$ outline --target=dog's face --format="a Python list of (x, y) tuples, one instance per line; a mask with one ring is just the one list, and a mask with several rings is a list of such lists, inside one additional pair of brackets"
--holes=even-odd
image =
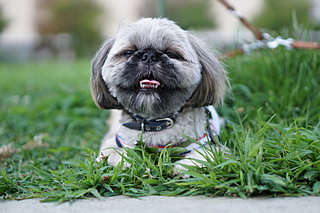
[(95, 101), (99, 107), (106, 109), (114, 108), (127, 110), (131, 113), (137, 114), (146, 118), (154, 118), (166, 116), (179, 111), (182, 107), (187, 106), (196, 107), (215, 104), (222, 100), (226, 82), (226, 74), (222, 67), (214, 57), (210, 55), (201, 47), (196, 39), (188, 33), (180, 28), (172, 22), (166, 19), (153, 19), (147, 18), (123, 27), (118, 31), (114, 38), (106, 42), (98, 52), (93, 61), (92, 84), (92, 93)]

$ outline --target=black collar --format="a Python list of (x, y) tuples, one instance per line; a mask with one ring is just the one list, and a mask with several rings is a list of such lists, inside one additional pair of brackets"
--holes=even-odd
[(161, 118), (149, 120), (147, 120), (141, 117), (142, 116), (131, 115), (132, 119), (133, 117), (134, 122), (132, 122), (122, 123), (122, 125), (130, 129), (149, 132), (159, 131), (170, 128), (174, 125), (176, 115), (174, 115), (170, 117)]
[[(182, 110), (182, 108), (180, 111), (170, 116), (162, 118), (160, 118), (149, 120), (146, 119), (141, 116), (137, 115), (127, 112), (131, 117), (134, 121), (132, 122), (122, 123), (122, 125), (130, 129), (144, 132), (154, 132), (163, 130), (171, 128), (174, 124), (175, 123), (175, 119), (177, 116)], [(207, 107), (205, 107), (205, 111), (207, 115), (207, 118), (211, 119), (211, 114)]]

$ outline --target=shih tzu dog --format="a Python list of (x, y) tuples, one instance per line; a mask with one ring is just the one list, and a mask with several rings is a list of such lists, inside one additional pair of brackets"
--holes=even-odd
[(123, 147), (133, 147), (141, 139), (146, 146), (155, 147), (159, 149), (180, 146), (187, 150), (181, 154), (185, 157), (176, 164), (176, 168), (181, 169), (181, 164), (194, 164), (193, 159), (203, 159), (201, 152), (203, 146), (207, 146), (211, 143), (215, 143), (216, 137), (220, 131), (220, 120), (213, 106), (221, 103), (228, 84), (226, 73), (223, 67), (215, 57), (208, 52), (201, 42), (188, 32), (184, 31), (173, 22), (167, 19), (144, 18), (134, 23), (121, 27), (114, 37), (104, 43), (93, 59), (91, 83), (92, 95), (97, 106), (103, 109), (113, 109), (111, 115), (110, 130), (103, 140), (98, 161), (107, 158), (110, 165), (117, 165), (122, 159)]

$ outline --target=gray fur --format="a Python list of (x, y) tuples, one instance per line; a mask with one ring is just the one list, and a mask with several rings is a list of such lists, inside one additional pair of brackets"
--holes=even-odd
[(223, 101), (226, 90), (228, 83), (227, 75), (221, 63), (217, 59), (214, 55), (204, 48), (200, 41), (195, 37), (189, 33), (189, 40), (194, 50), (198, 56), (202, 69), (202, 79), (196, 90), (193, 95), (190, 99), (187, 104), (188, 106), (197, 107), (221, 104)]
[(92, 96), (97, 106), (103, 109), (121, 109), (122, 107), (115, 98), (111, 96), (107, 87), (106, 84), (102, 78), (102, 67), (112, 46), (115, 40), (111, 39), (110, 40), (105, 42), (96, 54), (92, 61), (92, 65), (91, 86), (91, 90)]

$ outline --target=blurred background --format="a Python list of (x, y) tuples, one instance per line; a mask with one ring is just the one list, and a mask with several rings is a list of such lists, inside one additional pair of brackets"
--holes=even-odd
[[(237, 43), (241, 43), (254, 40), (253, 35), (246, 29), (216, 0), (82, 0), (0, 0), (0, 61), (48, 60), (52, 59), (71, 60), (80, 57), (91, 57), (102, 41), (112, 35), (121, 25), (132, 22), (142, 17), (168, 17), (178, 23), (182, 28), (194, 31), (204, 40), (219, 49), (224, 50), (229, 47), (235, 47)], [(229, 0), (240, 12), (258, 27), (269, 33), (284, 34), (289, 31), (300, 29), (301, 36), (309, 37), (306, 39), (319, 41), (320, 17), (320, 0)]]

